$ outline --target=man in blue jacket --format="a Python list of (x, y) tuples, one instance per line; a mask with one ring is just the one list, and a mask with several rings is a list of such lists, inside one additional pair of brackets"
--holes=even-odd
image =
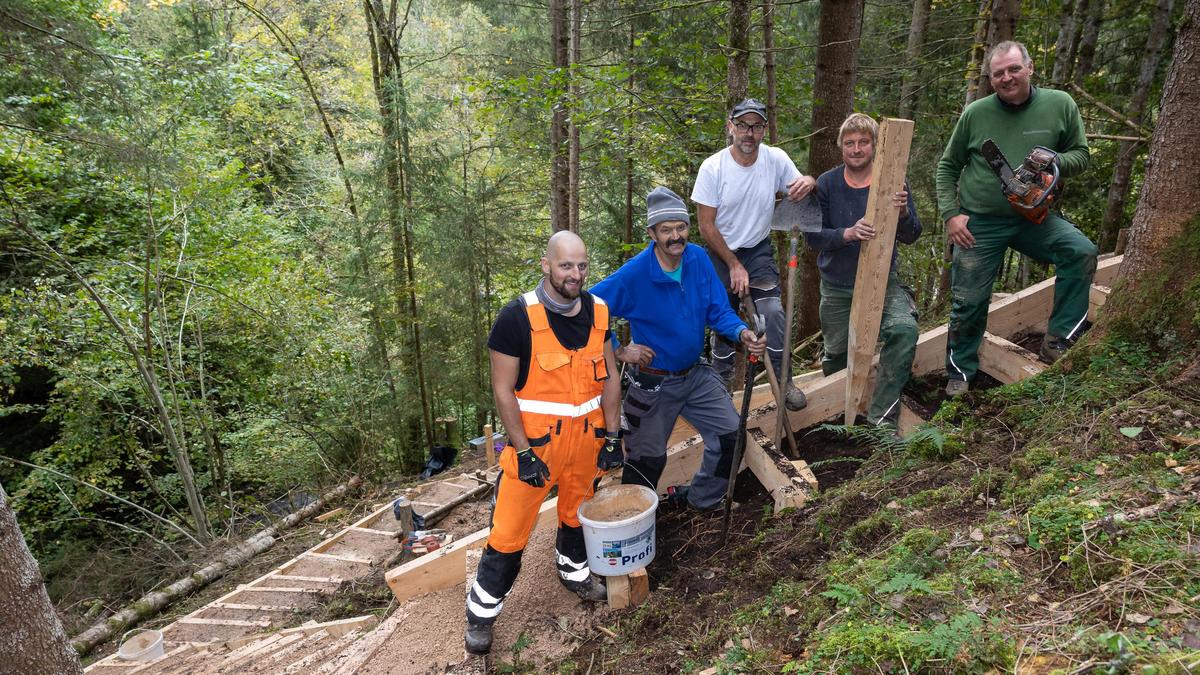
[(708, 363), (701, 360), (706, 325), (727, 339), (740, 341), (752, 354), (763, 355), (767, 341), (748, 328), (730, 307), (725, 289), (704, 249), (688, 243), (690, 217), (682, 199), (666, 187), (658, 187), (647, 196), (647, 232), (652, 242), (640, 253), (589, 291), (606, 302), (611, 316), (629, 320), (633, 342), (617, 350), (617, 358), (631, 366), (626, 370), (631, 383), (622, 408), (627, 427), (626, 448), (628, 454), (621, 482), (644, 485), (654, 490), (666, 465), (666, 441), (680, 415), (699, 431), (705, 444), (702, 463), (689, 485), (668, 489), (669, 502), (705, 511), (719, 508), (728, 483), (739, 419), (723, 382)]

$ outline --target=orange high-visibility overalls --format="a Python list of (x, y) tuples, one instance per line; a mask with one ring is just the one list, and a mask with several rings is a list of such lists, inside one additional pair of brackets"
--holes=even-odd
[(594, 479), (598, 476), (597, 457), (604, 440), (604, 416), (600, 406), (602, 387), (609, 375), (604, 355), (604, 344), (609, 318), (607, 306), (600, 298), (594, 296), (592, 325), (586, 345), (576, 351), (562, 346), (549, 325), (546, 310), (532, 291), (522, 296), (531, 326), (531, 356), (525, 385), (515, 392), (521, 412), (522, 423), (532, 449), (549, 468), (550, 478), (544, 487), (536, 488), (518, 479), (516, 449), (510, 445), (503, 450), (499, 461), (502, 471), (498, 487), (488, 544), (498, 552), (509, 553), (523, 550), (535, 523), (539, 507), (554, 484), (558, 485), (557, 511), (560, 523), (579, 528), (578, 507), (592, 492)]

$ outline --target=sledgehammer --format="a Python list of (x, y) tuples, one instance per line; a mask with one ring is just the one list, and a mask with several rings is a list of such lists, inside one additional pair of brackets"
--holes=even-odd
[[(755, 372), (755, 367), (759, 364), (757, 355), (750, 354), (747, 359), (745, 380), (744, 384), (742, 402), (733, 458), (728, 481), (727, 493), (725, 499), (721, 541), (727, 540), (735, 485), (746, 443), (747, 427), (747, 421), (750, 408)], [(751, 304), (748, 308), (748, 318), (754, 323), (753, 330), (757, 336), (763, 336), (763, 316), (753, 313), (753, 308)]]

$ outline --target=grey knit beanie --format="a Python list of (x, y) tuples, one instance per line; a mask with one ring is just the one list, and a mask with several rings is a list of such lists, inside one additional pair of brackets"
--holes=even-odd
[(690, 220), (687, 208), (684, 202), (678, 195), (668, 188), (660, 186), (651, 191), (647, 197), (647, 226), (652, 227), (663, 221), (682, 221), (690, 225)]

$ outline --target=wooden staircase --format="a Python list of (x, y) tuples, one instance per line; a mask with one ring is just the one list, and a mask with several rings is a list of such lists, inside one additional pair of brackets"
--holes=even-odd
[[(382, 566), (402, 552), (401, 529), (389, 501), (306, 551), (250, 583), (241, 586), (162, 628), (166, 655), (153, 663), (130, 662), (113, 654), (86, 667), (86, 673), (287, 673), (334, 672), (321, 669), (376, 622), (374, 615), (287, 629), (308, 609), (337, 593), (343, 584), (379, 574)], [(403, 492), (420, 514), (438, 517), (455, 505), (487, 493), (497, 473), (495, 469), (424, 483)]]

